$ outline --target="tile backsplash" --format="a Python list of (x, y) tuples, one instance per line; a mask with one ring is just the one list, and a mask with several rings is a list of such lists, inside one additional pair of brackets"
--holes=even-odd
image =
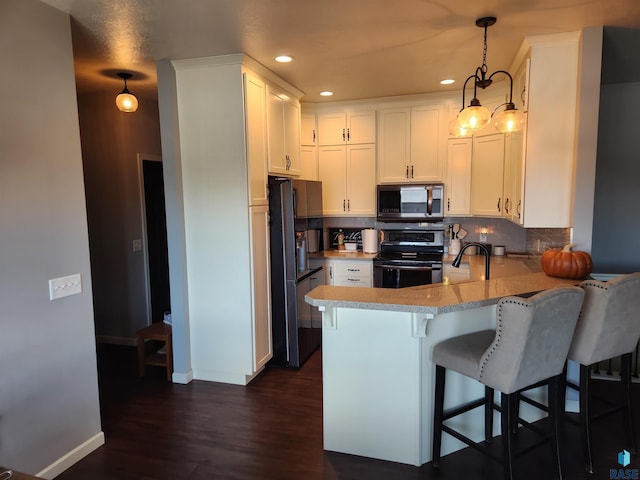
[[(486, 230), (487, 234), (486, 243), (494, 245), (504, 245), (507, 252), (527, 253), (536, 255), (540, 255), (548, 248), (557, 248), (570, 242), (570, 228), (525, 229), (507, 220), (498, 218), (460, 217), (445, 218), (443, 223), (446, 233), (449, 225), (457, 223), (468, 233), (464, 240), (478, 242), (482, 230)], [(374, 228), (382, 230), (410, 227), (416, 224), (393, 224), (378, 222), (372, 217), (324, 217), (325, 245), (331, 245), (330, 234), (328, 233), (340, 228), (352, 230), (359, 230), (363, 228)]]

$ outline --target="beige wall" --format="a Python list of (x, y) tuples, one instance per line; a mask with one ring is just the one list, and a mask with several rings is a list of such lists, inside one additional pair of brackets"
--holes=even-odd
[[(140, 106), (136, 113), (123, 113), (116, 109), (114, 101), (117, 91), (102, 93), (85, 93), (78, 96), (83, 163), (86, 191), (93, 284), (96, 333), (100, 340), (117, 343), (131, 343), (136, 330), (147, 325), (147, 289), (145, 281), (145, 250), (133, 252), (133, 240), (143, 239), (143, 226), (141, 206), (138, 153), (160, 156), (161, 150), (157, 99), (139, 98)], [(135, 84), (131, 83), (128, 88), (135, 93)]]
[[(4, 74), (0, 76), (2, 107), (0, 113), (0, 464), (47, 478), (51, 478), (104, 442), (100, 421), (88, 235), (69, 16), (35, 0), (1, 0), (0, 5), (0, 58)], [(49, 301), (48, 279), (81, 273), (83, 293)]]

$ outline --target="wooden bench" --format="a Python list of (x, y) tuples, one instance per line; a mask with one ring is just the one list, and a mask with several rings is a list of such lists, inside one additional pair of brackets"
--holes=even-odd
[[(143, 377), (145, 373), (145, 365), (151, 365), (166, 367), (167, 380), (171, 382), (173, 369), (172, 358), (172, 330), (171, 326), (162, 322), (158, 322), (141, 329), (136, 332), (137, 340), (139, 377)], [(165, 353), (159, 353), (155, 352), (147, 354), (145, 344), (146, 340), (155, 340), (164, 342)]]

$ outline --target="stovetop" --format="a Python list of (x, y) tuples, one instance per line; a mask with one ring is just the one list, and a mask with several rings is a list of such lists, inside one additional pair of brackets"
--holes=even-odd
[(442, 261), (444, 250), (444, 230), (431, 230), (427, 231), (405, 230), (391, 230), (389, 231), (384, 231), (384, 240), (381, 242), (379, 252), (374, 261), (387, 263), (418, 264), (422, 264)]

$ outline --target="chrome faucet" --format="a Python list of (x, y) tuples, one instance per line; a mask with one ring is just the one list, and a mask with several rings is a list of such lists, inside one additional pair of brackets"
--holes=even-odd
[(490, 253), (487, 247), (480, 243), (473, 242), (469, 242), (462, 247), (456, 257), (452, 263), (452, 267), (459, 268), (462, 258), (464, 251), (468, 248), (474, 246), (480, 249), (483, 253), (485, 257), (485, 280), (489, 280), (490, 276)]

